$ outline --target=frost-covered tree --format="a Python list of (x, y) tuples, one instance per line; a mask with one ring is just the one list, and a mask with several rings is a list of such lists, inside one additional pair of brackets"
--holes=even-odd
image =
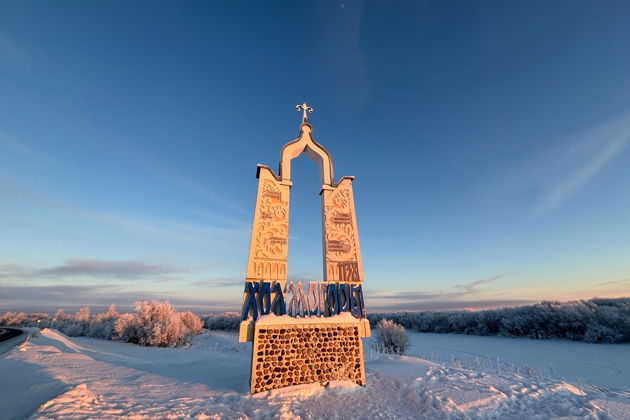
[(80, 308), (75, 315), (74, 320), (77, 321), (87, 321), (90, 317), (90, 311), (89, 307), (85, 306), (81, 308)]
[(65, 314), (65, 312), (63, 308), (59, 308), (53, 318), (54, 321), (57, 322), (66, 320), (69, 316)]
[(182, 322), (184, 331), (185, 341), (188, 342), (196, 335), (201, 331), (203, 327), (203, 323), (201, 319), (196, 315), (189, 311), (185, 311), (187, 312), (180, 313), (180, 318)]
[(147, 346), (147, 338), (143, 328), (141, 326), (139, 318), (136, 314), (125, 313), (125, 314), (120, 315), (116, 321), (114, 328), (114, 338), (132, 343)]
[(91, 317), (88, 307), (83, 307), (73, 315), (66, 314), (62, 308), (52, 317), (46, 314), (29, 314), (8, 312), (0, 317), (0, 325), (48, 328), (53, 328), (69, 336), (85, 336), (104, 339), (111, 339), (115, 338), (146, 346), (174, 347), (184, 345), (191, 342), (192, 338), (202, 330), (204, 324), (199, 317), (190, 312), (179, 313), (167, 302), (154, 302), (136, 302), (135, 306), (137, 313), (120, 315), (117, 311), (115, 305), (111, 305), (107, 312), (97, 314)]
[(178, 313), (169, 302), (150, 301), (152, 302), (139, 301), (134, 304), (137, 314), (124, 314), (119, 317), (114, 327), (115, 337), (126, 341), (145, 346), (170, 347), (178, 347), (190, 342), (193, 336), (200, 332), (203, 324), (197, 316), (189, 312)]
[(385, 353), (396, 354), (403, 354), (408, 347), (409, 341), (407, 333), (404, 327), (391, 320), (383, 319), (378, 324), (375, 331), (376, 349)]
[(0, 316), (0, 325), (9, 326), (9, 324), (10, 320), (14, 317), (16, 313), (14, 312), (9, 311)]
[(112, 304), (106, 313), (100, 313), (96, 315), (90, 323), (88, 330), (86, 332), (86, 336), (90, 337), (106, 339), (112, 339), (114, 331), (114, 327), (119, 315), (114, 304)]

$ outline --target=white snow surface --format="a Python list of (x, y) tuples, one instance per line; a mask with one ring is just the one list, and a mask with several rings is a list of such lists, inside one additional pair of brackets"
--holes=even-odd
[[(191, 347), (176, 349), (148, 348), (126, 343), (86, 338), (69, 338), (54, 330), (46, 329), (0, 357), (0, 419), (46, 418), (184, 418), (215, 419), (317, 418), (362, 419), (382, 418), (477, 419), (550, 419), (555, 418), (630, 419), (630, 357), (620, 358), (615, 355), (630, 355), (630, 345), (586, 345), (569, 342), (427, 334), (411, 334), (410, 356), (386, 356), (369, 351), (370, 340), (366, 340), (366, 373), (368, 386), (363, 387), (347, 382), (333, 382), (326, 385), (302, 385), (251, 395), (248, 390), (250, 344), (238, 344), (236, 334), (211, 332), (196, 336)], [(568, 366), (575, 360), (571, 372), (579, 374), (583, 359), (596, 358), (599, 365), (620, 370), (620, 375), (612, 375), (614, 387), (593, 384), (587, 380), (592, 373), (586, 365), (583, 377), (561, 379), (561, 374), (549, 375), (538, 374), (548, 361), (561, 356)], [(518, 369), (517, 364), (526, 363), (533, 368), (532, 378)], [(497, 365), (490, 363), (500, 357)]]
[(410, 335), (411, 347), (408, 353), (418, 357), (440, 362), (452, 362), (457, 358), (463, 366), (472, 367), (477, 370), (492, 372), (497, 370), (497, 360), (502, 370), (525, 374), (525, 366), (532, 368), (533, 374), (544, 378), (565, 380), (592, 388), (609, 391), (618, 389), (630, 391), (630, 344), (599, 344), (556, 339), (540, 340), (494, 336), (466, 336), (451, 334), (415, 333)]
[(269, 314), (261, 316), (256, 320), (256, 325), (280, 325), (295, 324), (299, 325), (304, 324), (310, 324), (314, 323), (321, 324), (355, 323), (360, 321), (348, 312), (343, 312), (343, 313), (327, 317), (310, 316), (300, 317), (293, 317), (286, 315), (278, 316), (274, 314)]

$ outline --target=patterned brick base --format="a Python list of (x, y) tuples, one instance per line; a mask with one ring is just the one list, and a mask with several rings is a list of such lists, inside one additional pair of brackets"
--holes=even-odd
[(253, 348), (250, 391), (254, 393), (293, 385), (311, 383), (323, 383), (335, 380), (350, 380), (360, 385), (365, 384), (360, 326), (360, 322), (339, 324), (329, 323), (317, 323), (315, 319), (312, 323), (305, 323), (281, 325), (255, 325)]

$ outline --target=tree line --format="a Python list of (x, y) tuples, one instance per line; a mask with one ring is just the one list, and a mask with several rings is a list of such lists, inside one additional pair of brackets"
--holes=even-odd
[[(373, 329), (382, 319), (389, 319), (411, 331), (439, 333), (452, 333), (474, 335), (500, 335), (538, 339), (556, 338), (597, 343), (617, 343), (630, 342), (630, 298), (597, 298), (570, 302), (544, 301), (534, 305), (478, 311), (463, 311), (371, 313), (367, 315)], [(199, 317), (189, 312), (178, 312), (167, 302), (136, 302), (136, 314), (118, 314), (113, 304), (107, 312), (91, 316), (88, 307), (81, 308), (76, 314), (67, 314), (61, 309), (53, 316), (43, 313), (8, 312), (0, 317), (0, 325), (48, 328), (54, 328), (69, 336), (84, 336), (108, 339), (119, 339), (143, 345), (166, 346), (177, 346), (189, 343), (193, 336), (199, 333), (203, 327), (209, 330), (238, 331), (241, 320), (239, 313), (233, 312), (206, 315)]]
[(373, 328), (381, 319), (390, 319), (410, 330), (421, 332), (466, 334), (471, 335), (500, 335), (538, 339), (556, 338), (595, 343), (617, 343), (630, 342), (630, 298), (596, 298), (594, 299), (564, 302), (548, 301), (526, 306), (477, 311), (406, 312), (384, 313), (372, 313), (367, 316)]
[(121, 340), (144, 346), (167, 347), (179, 347), (190, 343), (193, 337), (201, 332), (203, 323), (198, 316), (188, 311), (179, 313), (169, 302), (150, 301), (139, 301), (134, 303), (135, 313), (128, 313), (118, 314), (115, 305), (111, 305), (108, 311), (91, 316), (89, 308), (84, 306), (74, 314), (67, 314), (63, 309), (59, 309), (53, 316), (43, 313), (8, 312), (0, 317), (0, 325), (9, 326), (48, 328), (55, 329), (69, 336), (83, 336), (113, 340)]

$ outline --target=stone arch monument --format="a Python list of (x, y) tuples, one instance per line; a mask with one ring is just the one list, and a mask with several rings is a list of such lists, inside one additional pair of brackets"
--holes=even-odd
[[(278, 175), (267, 165), (257, 165), (258, 189), (247, 266), (239, 341), (253, 341), (250, 385), (251, 393), (296, 384), (350, 379), (359, 384), (365, 384), (361, 338), (369, 336), (370, 330), (365, 314), (362, 288), (363, 274), (352, 188), (353, 177), (344, 176), (335, 184), (331, 154), (312, 137), (312, 127), (308, 121), (308, 114), (314, 110), (305, 104), (295, 106), (303, 115), (298, 138), (288, 143), (282, 148)], [(323, 282), (310, 282), (306, 293), (301, 283), (287, 282), (289, 203), (291, 184), (291, 160), (305, 153), (319, 165), (320, 173), (322, 212)]]

